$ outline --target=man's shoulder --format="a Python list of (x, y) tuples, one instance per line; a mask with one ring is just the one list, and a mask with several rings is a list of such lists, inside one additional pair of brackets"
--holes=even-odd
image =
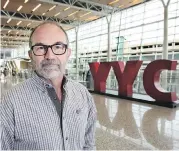
[(88, 89), (82, 84), (78, 82), (71, 79), (68, 79), (68, 87), (70, 87), (77, 90), (81, 91), (88, 92)]
[(93, 98), (91, 94), (86, 87), (82, 84), (76, 81), (70, 79), (69, 81), (68, 79), (68, 88), (72, 90), (74, 94), (82, 97), (85, 98), (90, 102), (94, 99)]
[(21, 96), (25, 95), (25, 92), (29, 90), (28, 89), (32, 86), (33, 86), (32, 81), (32, 79), (30, 78), (26, 80), (25, 81), (14, 86), (10, 89), (6, 91), (7, 92), (3, 95), (5, 96), (9, 96), (13, 95), (14, 97), (17, 96)]

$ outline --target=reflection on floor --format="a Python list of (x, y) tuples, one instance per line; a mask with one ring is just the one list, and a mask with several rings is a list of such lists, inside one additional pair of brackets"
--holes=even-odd
[(93, 95), (96, 105), (98, 113), (98, 118), (96, 136), (97, 149), (107, 149), (114, 150), (123, 149), (127, 150), (129, 149), (133, 150), (156, 149), (168, 150), (173, 149), (179, 149), (179, 109), (172, 109), (156, 106), (139, 103), (134, 102), (126, 100), (118, 99), (97, 95)]
[[(96, 133), (96, 145), (98, 150), (152, 150), (156, 149), (165, 150), (179, 150), (179, 109), (172, 109), (151, 105), (134, 102), (126, 100), (118, 99), (97, 95), (93, 95), (96, 104), (98, 117)], [(14, 86), (16, 84), (23, 81), (23, 79), (14, 78), (10, 78), (5, 81), (1, 81), (1, 90), (2, 94), (7, 90)]]

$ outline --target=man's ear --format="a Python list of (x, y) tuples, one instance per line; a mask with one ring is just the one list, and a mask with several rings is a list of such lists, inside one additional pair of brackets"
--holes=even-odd
[(29, 56), (32, 61), (32, 51), (30, 50), (29, 49), (28, 54)]

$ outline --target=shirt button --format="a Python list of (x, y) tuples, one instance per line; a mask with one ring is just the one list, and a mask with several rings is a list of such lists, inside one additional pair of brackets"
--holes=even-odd
[(54, 101), (55, 100), (58, 98), (54, 97)]
[(75, 113), (79, 114), (81, 111), (81, 109), (79, 109), (75, 111), (77, 112)]
[(68, 140), (68, 137), (66, 137), (66, 140)]

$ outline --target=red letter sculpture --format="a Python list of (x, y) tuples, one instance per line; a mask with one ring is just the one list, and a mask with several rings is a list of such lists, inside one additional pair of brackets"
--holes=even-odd
[(98, 92), (104, 92), (105, 94), (106, 86), (106, 80), (108, 76), (111, 66), (111, 63), (109, 62), (103, 62), (101, 63), (97, 62), (93, 62), (95, 63), (91, 63), (89, 64), (91, 72), (93, 77), (94, 83), (94, 90)]
[(160, 72), (161, 74), (162, 70), (176, 70), (177, 62), (178, 61), (162, 60), (157, 60), (152, 62), (151, 62), (146, 68), (144, 72), (143, 79), (144, 88), (147, 94), (157, 101), (164, 102), (172, 102), (177, 100), (177, 97), (175, 92), (168, 92), (163, 89), (159, 84)]
[(112, 62), (112, 66), (118, 82), (118, 94), (122, 96), (125, 96), (132, 97), (133, 91), (133, 84), (140, 68), (142, 64), (142, 61), (129, 61), (127, 62), (125, 68), (124, 66), (124, 62), (120, 61), (115, 61), (117, 62)]
[(116, 78), (118, 82), (118, 88), (119, 86), (118, 94), (124, 96), (129, 96), (131, 97), (133, 92), (132, 89), (133, 83), (142, 64), (142, 61), (128, 61), (125, 67), (124, 68), (124, 63), (120, 61), (117, 61), (113, 62), (107, 62), (97, 63), (99, 62), (91, 63), (89, 64), (93, 76), (94, 84), (94, 90), (98, 92), (105, 92), (106, 88), (106, 80), (108, 76), (111, 66), (113, 67)]

